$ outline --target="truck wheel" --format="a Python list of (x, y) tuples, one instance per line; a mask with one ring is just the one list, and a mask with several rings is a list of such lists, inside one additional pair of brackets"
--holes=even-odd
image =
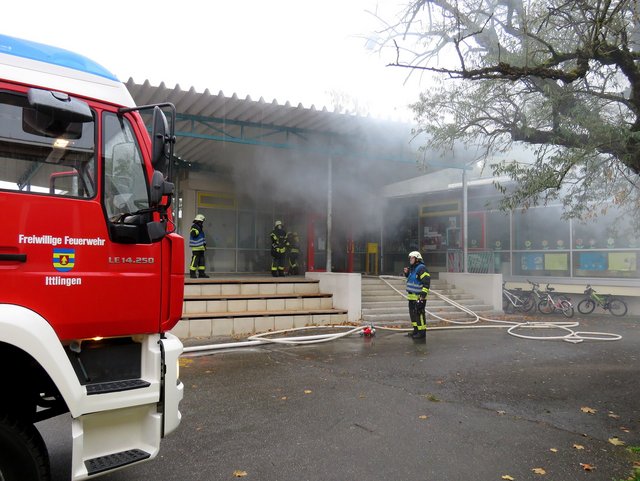
[(35, 426), (26, 424), (11, 418), (5, 414), (0, 414), (0, 481), (50, 481), (49, 459), (45, 444)]

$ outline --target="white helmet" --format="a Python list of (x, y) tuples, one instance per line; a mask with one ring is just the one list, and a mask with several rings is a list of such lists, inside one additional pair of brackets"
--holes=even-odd
[(278, 220), (276, 222), (275, 220), (275, 224), (276, 228), (278, 226), (282, 226), (282, 221)]
[(423, 260), (421, 255), (420, 252), (416, 251), (411, 251), (408, 256), (409, 258), (414, 257), (419, 260)]
[(205, 220), (205, 216), (201, 214), (197, 214), (194, 219), (194, 221), (204, 222)]

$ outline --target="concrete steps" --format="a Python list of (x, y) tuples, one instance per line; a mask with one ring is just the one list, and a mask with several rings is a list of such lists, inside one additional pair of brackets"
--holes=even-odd
[[(407, 304), (407, 300), (395, 290), (405, 293), (406, 280), (402, 279), (384, 279), (392, 285), (390, 286), (378, 278), (370, 277), (362, 277), (362, 318), (363, 322), (382, 323), (410, 323)], [(474, 316), (463, 311), (436, 296), (433, 290), (447, 297), (481, 315), (488, 315), (494, 312), (491, 306), (487, 305), (473, 296), (441, 280), (432, 280), (431, 285), (432, 292), (429, 296), (426, 307), (428, 311), (449, 320), (459, 321), (474, 318)], [(427, 322), (440, 322), (440, 320), (427, 314)]]
[(245, 336), (262, 332), (314, 325), (323, 325), (347, 322), (347, 311), (333, 308), (333, 295), (319, 292), (319, 281), (293, 277), (280, 278), (249, 276), (245, 278), (189, 279), (185, 280), (185, 291), (183, 307), (183, 316), (172, 332), (179, 337), (186, 338), (220, 336)]

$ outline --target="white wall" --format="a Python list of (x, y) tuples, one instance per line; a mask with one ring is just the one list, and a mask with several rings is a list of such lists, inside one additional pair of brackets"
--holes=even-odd
[(502, 274), (480, 274), (440, 272), (439, 279), (445, 280), (450, 283), (479, 298), (486, 304), (493, 306), (494, 311), (502, 311)]
[(331, 293), (333, 296), (333, 304), (334, 308), (344, 309), (348, 310), (348, 322), (358, 322), (361, 317), (361, 274), (351, 273), (306, 272), (305, 277), (310, 279), (319, 280), (319, 288), (321, 293)]

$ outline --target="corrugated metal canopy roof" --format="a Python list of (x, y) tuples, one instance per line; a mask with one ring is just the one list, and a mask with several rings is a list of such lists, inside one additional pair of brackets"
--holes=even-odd
[(287, 100), (283, 105), (275, 99), (267, 103), (262, 96), (259, 100), (254, 100), (249, 96), (240, 99), (235, 93), (228, 97), (221, 91), (214, 95), (207, 89), (203, 92), (198, 92), (192, 87), (188, 90), (184, 90), (178, 85), (169, 89), (163, 82), (158, 86), (152, 86), (147, 79), (140, 85), (131, 78), (125, 84), (138, 105), (170, 102), (175, 105), (178, 112), (207, 117), (226, 118), (232, 120), (273, 125), (338, 134), (354, 134), (369, 126), (380, 122), (399, 125), (397, 122), (387, 121), (329, 111), (326, 107), (317, 110), (314, 104), (307, 108), (300, 103), (294, 106)]
[[(325, 107), (319, 110), (313, 106), (306, 108), (300, 103), (294, 106), (289, 102), (280, 105), (275, 99), (267, 103), (262, 97), (256, 101), (249, 96), (240, 98), (235, 94), (227, 98), (222, 91), (212, 95), (209, 90), (197, 92), (193, 87), (185, 91), (178, 85), (170, 89), (163, 83), (153, 87), (147, 79), (140, 85), (131, 78), (125, 84), (137, 105), (171, 102), (176, 106), (178, 116), (176, 154), (193, 163), (212, 166), (215, 162), (215, 150), (221, 148), (210, 141), (224, 142), (224, 158), (229, 161), (246, 154), (239, 145), (256, 147), (291, 148), (304, 152), (327, 155), (329, 145), (338, 157), (355, 156), (368, 159), (372, 163), (391, 163), (398, 167), (398, 162), (415, 167), (415, 146), (410, 145), (411, 135), (411, 126), (402, 123), (328, 111)], [(394, 178), (398, 178), (398, 172), (394, 171)], [(308, 140), (313, 137), (314, 143)]]

